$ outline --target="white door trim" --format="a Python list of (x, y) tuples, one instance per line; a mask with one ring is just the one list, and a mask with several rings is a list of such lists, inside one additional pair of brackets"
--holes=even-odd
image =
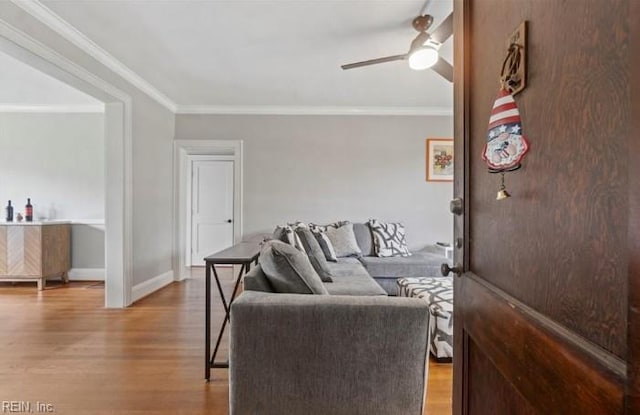
[(105, 306), (111, 308), (122, 308), (131, 304), (132, 266), (132, 98), (127, 94), (106, 81), (98, 77), (32, 37), (12, 26), (0, 18), (0, 50), (21, 61), (105, 103), (105, 222), (106, 226), (105, 235)]
[[(194, 161), (230, 161), (235, 163), (235, 157), (232, 155), (225, 156), (213, 155), (187, 155), (187, 177), (189, 182), (186, 186), (187, 193), (186, 196), (186, 202), (187, 204), (185, 209), (186, 217), (186, 226), (185, 249), (184, 253), (185, 257), (185, 267), (189, 267), (192, 266), (192, 259), (190, 254), (192, 247), (192, 186), (193, 164)], [(234, 219), (234, 244), (236, 231), (235, 218)], [(235, 199), (234, 201), (234, 215), (235, 213)], [(234, 192), (235, 190), (235, 180), (234, 182)]]
[(187, 224), (187, 210), (188, 190), (191, 184), (190, 169), (188, 165), (190, 156), (225, 156), (234, 161), (234, 222), (233, 226), (234, 244), (242, 241), (243, 224), (243, 140), (183, 140), (175, 139), (174, 144), (174, 233), (174, 259), (175, 279), (179, 281), (188, 278), (191, 270), (186, 266)]

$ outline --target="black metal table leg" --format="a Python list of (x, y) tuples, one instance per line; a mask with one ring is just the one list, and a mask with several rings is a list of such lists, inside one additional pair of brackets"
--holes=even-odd
[[(209, 381), (212, 368), (229, 368), (228, 360), (225, 362), (216, 362), (216, 357), (228, 322), (230, 325), (230, 307), (238, 292), (242, 276), (248, 272), (253, 262), (257, 265), (257, 259), (260, 253), (260, 245), (252, 242), (241, 242), (231, 247), (208, 256), (204, 258), (206, 274), (205, 285), (206, 294), (205, 319), (205, 352), (206, 356), (205, 369), (205, 379)], [(211, 318), (212, 272), (215, 279), (224, 309), (225, 315), (214, 347), (213, 354), (211, 354), (211, 328), (212, 322)], [(242, 265), (237, 276), (231, 296), (227, 302), (216, 268), (216, 265)]]
[(210, 361), (211, 337), (211, 269), (212, 265), (208, 263), (205, 263), (206, 272), (205, 285), (205, 294), (206, 300), (205, 313), (205, 359), (206, 357), (205, 366), (205, 380), (208, 382), (210, 378), (210, 368), (211, 370)]
[(242, 265), (237, 276), (233, 291), (228, 303), (227, 303), (221, 283), (215, 267), (213, 267), (213, 272), (225, 311), (225, 317), (219, 332), (214, 349), (213, 354), (210, 358), (210, 367), (215, 368), (229, 368), (228, 362), (217, 362), (215, 361), (227, 323), (230, 323), (230, 308), (232, 303), (236, 296), (242, 276), (249, 268), (249, 264), (242, 264)]

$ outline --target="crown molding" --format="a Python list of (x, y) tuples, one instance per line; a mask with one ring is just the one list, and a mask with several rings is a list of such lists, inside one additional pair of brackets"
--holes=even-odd
[[(236, 106), (216, 105), (179, 105), (147, 81), (110, 54), (65, 20), (44, 5), (38, 0), (9, 0), (14, 4), (108, 68), (134, 86), (148, 95), (173, 113), (180, 114), (243, 115), (325, 115), (416, 116), (453, 116), (453, 109), (446, 107), (386, 107), (364, 106), (360, 107), (346, 106), (263, 106), (241, 105)], [(33, 112), (47, 112), (45, 111), (29, 111)]]
[(0, 104), (0, 113), (104, 113), (105, 109), (103, 104), (89, 105), (8, 105)]
[(347, 115), (400, 116), (453, 116), (453, 109), (445, 107), (365, 107), (329, 106), (220, 106), (198, 105), (178, 105), (176, 109), (176, 114), (196, 114), (219, 115)]
[(83, 51), (98, 61), (140, 90), (174, 113), (176, 112), (176, 104), (168, 97), (136, 73), (99, 46), (86, 36), (70, 24), (37, 0), (10, 0), (24, 11), (38, 20)]

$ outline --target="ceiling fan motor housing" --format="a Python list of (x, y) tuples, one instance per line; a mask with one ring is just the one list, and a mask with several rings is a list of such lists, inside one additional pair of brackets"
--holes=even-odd
[(429, 15), (424, 15), (413, 18), (412, 25), (416, 31), (421, 32), (426, 32), (428, 29), (432, 24), (434, 19), (433, 16)]

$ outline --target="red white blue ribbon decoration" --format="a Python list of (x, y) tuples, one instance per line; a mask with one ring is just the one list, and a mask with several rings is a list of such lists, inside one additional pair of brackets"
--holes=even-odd
[(489, 172), (496, 173), (515, 170), (520, 167), (520, 163), (529, 149), (529, 144), (524, 136), (522, 132), (522, 123), (517, 105), (512, 96), (506, 89), (501, 89), (494, 103), (489, 122), (487, 138), (487, 142), (484, 147), (482, 157), (489, 167)]

